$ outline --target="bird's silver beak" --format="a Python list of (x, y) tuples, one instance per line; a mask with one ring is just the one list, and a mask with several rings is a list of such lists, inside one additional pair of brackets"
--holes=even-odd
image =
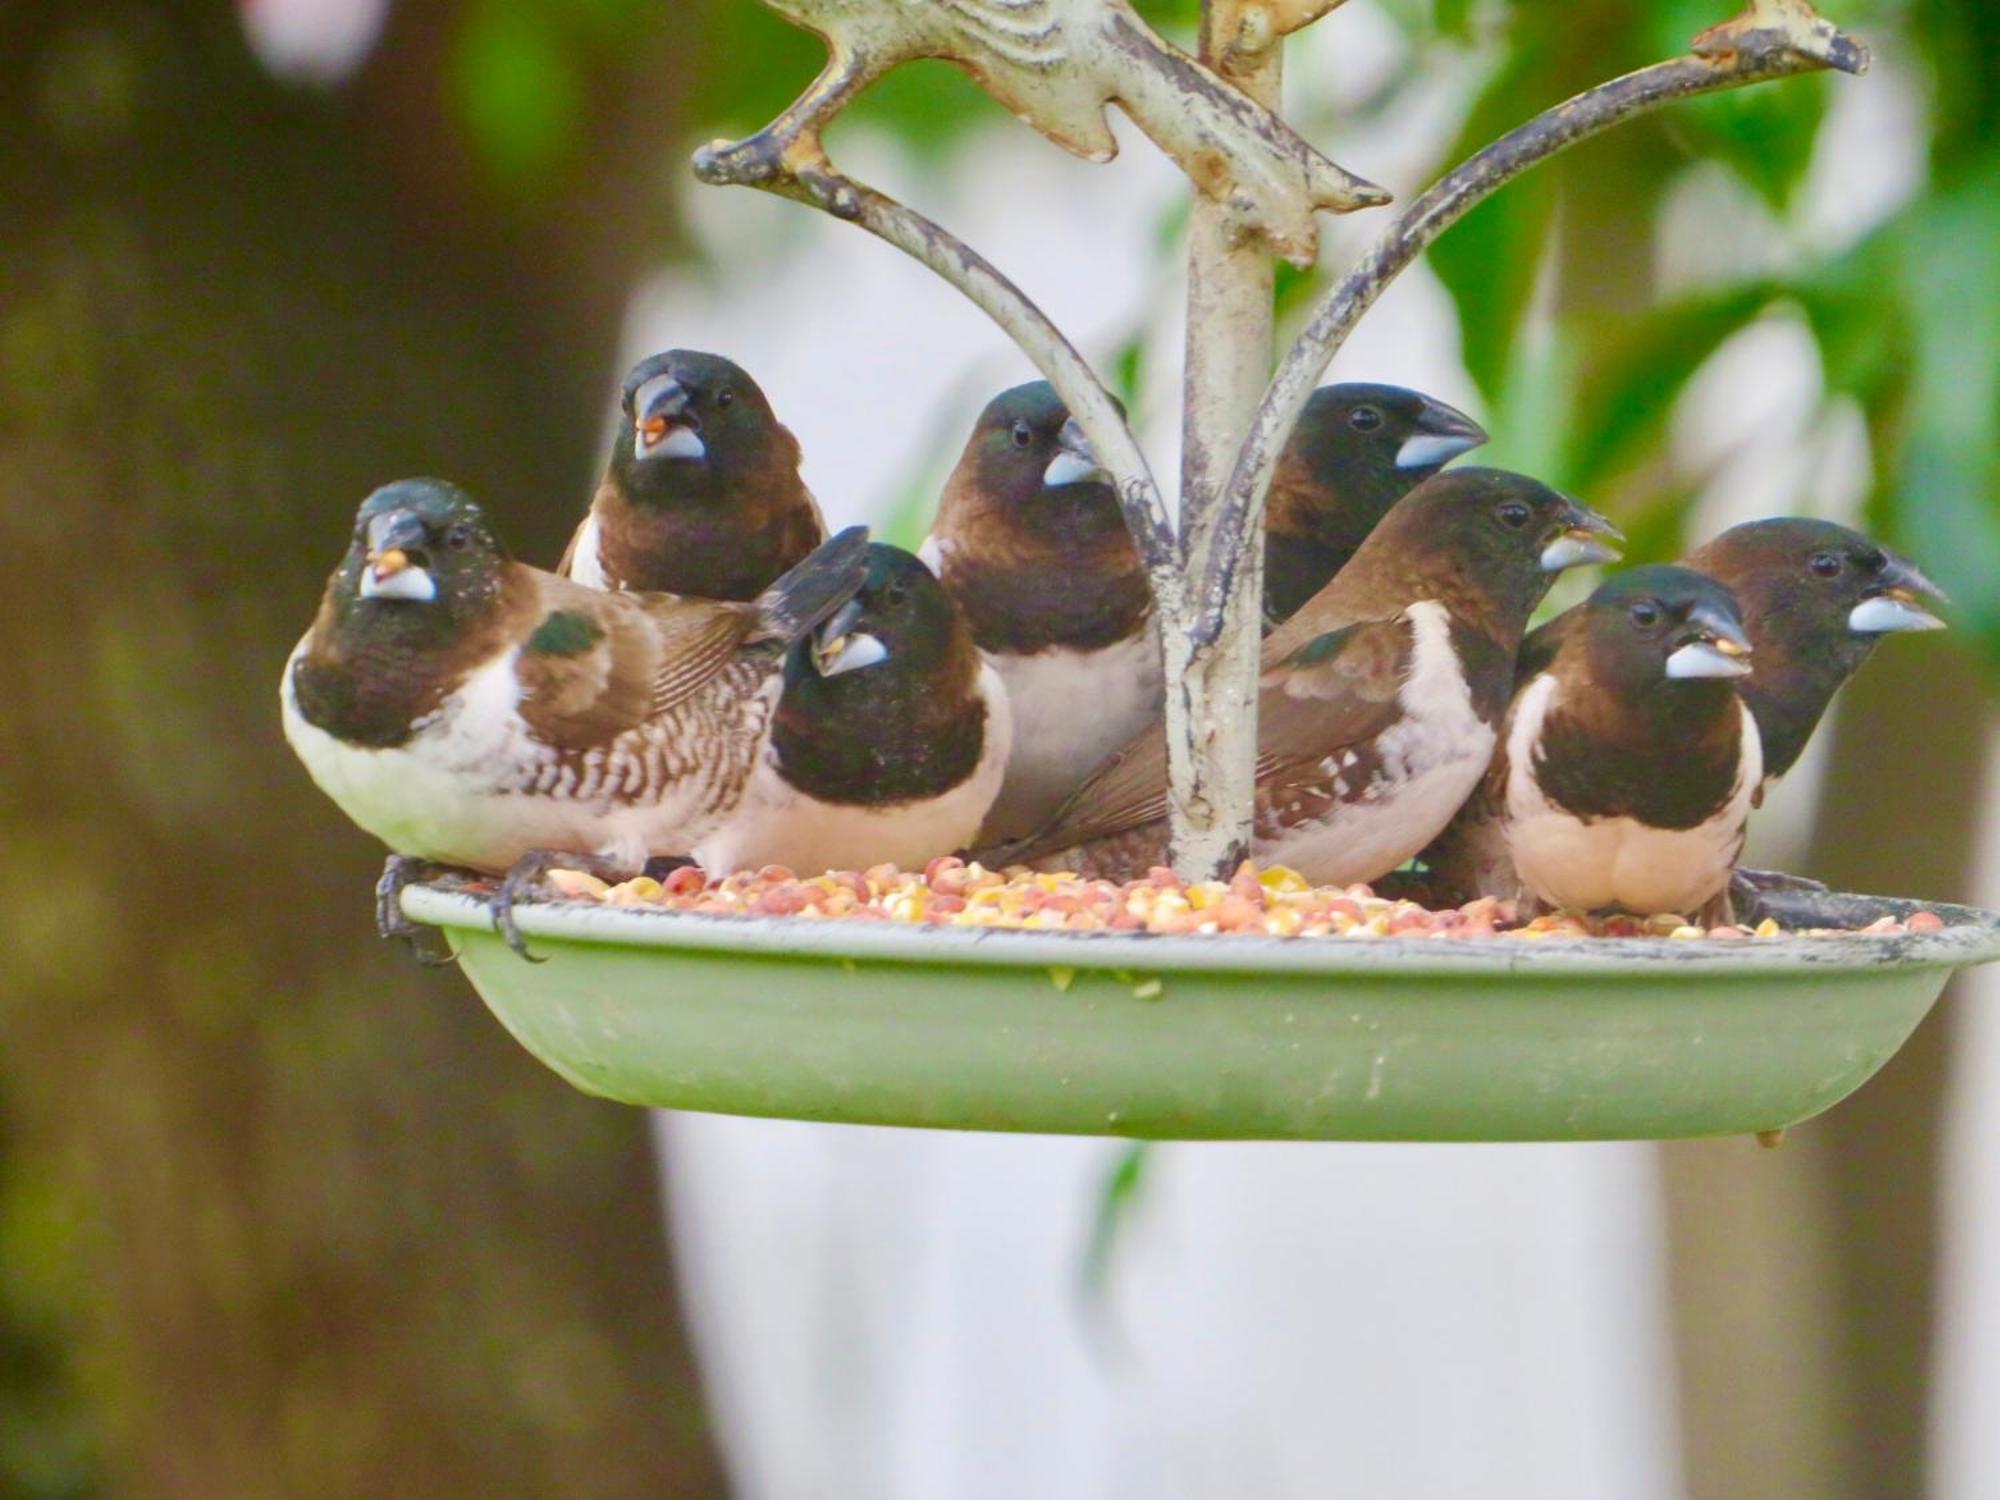
[(1575, 505), (1572, 509), (1567, 525), (1543, 547), (1539, 557), (1541, 571), (1555, 573), (1579, 566), (1617, 561), (1622, 555), (1618, 546), (1624, 539), (1617, 527), (1604, 517), (1586, 507)]
[(375, 517), (368, 527), (368, 547), (359, 586), (360, 597), (425, 603), (436, 598), (436, 584), (427, 567), (428, 553), (425, 549), (428, 535), (424, 524), (413, 512), (398, 509)]
[(1058, 488), (1085, 482), (1109, 483), (1110, 477), (1076, 419), (1072, 417), (1066, 420), (1058, 436), (1059, 451), (1046, 466), (1042, 483), (1048, 488)]
[(823, 624), (814, 635), (812, 647), (813, 667), (823, 679), (879, 664), (887, 659), (888, 652), (879, 639), (871, 634), (856, 630), (862, 616), (862, 605), (858, 599), (851, 599)]
[(1687, 620), (1694, 635), (1668, 656), (1664, 674), (1671, 679), (1717, 679), (1738, 678), (1750, 674), (1752, 647), (1739, 621), (1706, 606), (1695, 606)]
[(634, 394), (634, 456), (638, 459), (660, 458), (698, 460), (706, 457), (706, 446), (698, 431), (698, 423), (689, 409), (689, 394), (671, 374), (661, 374), (643, 383)]
[(1428, 399), (1414, 431), (1399, 447), (1395, 459), (1396, 468), (1407, 470), (1438, 467), (1489, 440), (1489, 435), (1483, 427), (1465, 414), (1442, 402)]
[(1947, 629), (1946, 622), (1928, 606), (1942, 606), (1948, 603), (1946, 593), (1911, 564), (1893, 556), (1883, 575), (1885, 587), (1853, 607), (1848, 618), (1849, 629), (1856, 634), (1880, 634)]

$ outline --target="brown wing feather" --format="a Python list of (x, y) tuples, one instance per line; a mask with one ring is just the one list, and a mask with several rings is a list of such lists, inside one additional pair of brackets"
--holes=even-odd
[(1066, 801), (1043, 830), (1006, 851), (1008, 860), (1027, 860), (1156, 821), (1167, 814), (1167, 753), (1164, 726), (1155, 724), (1108, 758)]
[[(662, 712), (701, 689), (733, 661), (760, 628), (761, 618), (758, 605), (698, 600), (669, 595), (626, 595), (641, 607), (651, 626), (655, 664), (652, 676), (651, 711)], [(767, 641), (769, 655), (775, 661), (782, 643)]]
[(560, 749), (578, 750), (607, 745), (697, 693), (733, 662), (758, 623), (757, 607), (650, 595), (612, 594), (590, 589), (547, 574), (538, 574), (538, 612), (519, 654), (516, 672), (522, 688), (521, 714), (538, 738)]
[(1294, 772), (1315, 768), (1331, 753), (1371, 740), (1389, 727), (1401, 713), (1398, 695), (1412, 663), (1413, 635), (1407, 619), (1399, 618), (1355, 624), (1317, 637), (1266, 669), (1261, 680), (1257, 779), (1260, 786), (1283, 786)]
[[(1378, 734), (1400, 713), (1396, 697), (1408, 668), (1412, 637), (1407, 622), (1399, 619), (1362, 623), (1315, 639), (1286, 657), (1266, 664), (1259, 699), (1259, 751), (1256, 774), (1260, 788), (1281, 787), (1296, 773), (1315, 766), (1329, 754)], [(1003, 852), (1008, 859), (1029, 859), (1114, 835), (1164, 819), (1168, 815), (1167, 758), (1164, 728), (1156, 724), (1110, 758), (1074, 793), (1042, 831)]]

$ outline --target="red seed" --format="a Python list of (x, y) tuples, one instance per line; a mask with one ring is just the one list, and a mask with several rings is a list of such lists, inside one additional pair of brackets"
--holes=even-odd
[(1921, 910), (1911, 914), (1905, 921), (1904, 926), (1909, 932), (1934, 932), (1942, 930), (1945, 925), (1944, 921), (1935, 911)]
[(688, 865), (679, 867), (669, 873), (662, 882), (663, 891), (669, 896), (680, 897), (696, 894), (707, 887), (707, 878), (702, 870), (696, 866)]

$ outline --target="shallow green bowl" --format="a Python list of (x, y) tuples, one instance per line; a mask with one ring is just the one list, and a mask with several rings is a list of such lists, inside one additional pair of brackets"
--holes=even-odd
[[(2000, 958), (2000, 916), (1967, 908), (1932, 906), (1948, 925), (1934, 934), (1680, 942), (1658, 939), (1540, 942), (1068, 935), (765, 918), (715, 918), (557, 902), (517, 909), (539, 964), (521, 961), (495, 936), (484, 900), (443, 886), (411, 886), (402, 900), (411, 919), (447, 929), (471, 981), (500, 1021), (530, 1052), (581, 1090), (631, 1104), (821, 1121), (1158, 1138), (1501, 1141), (1679, 1137), (1779, 1129), (1829, 1108), (1871, 1076), (1910, 1035), (1956, 968)], [(1787, 926), (1855, 926), (1917, 909), (1913, 902), (1815, 895), (1772, 903)]]

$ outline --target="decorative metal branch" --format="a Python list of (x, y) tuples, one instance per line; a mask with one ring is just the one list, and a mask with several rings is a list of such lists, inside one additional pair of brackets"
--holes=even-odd
[[(1162, 609), (1177, 605), (1182, 591), (1182, 564), (1174, 527), (1157, 482), (1116, 401), (1081, 354), (1032, 300), (982, 256), (930, 219), (836, 170), (813, 141), (796, 140), (776, 167), (743, 183), (807, 204), (867, 230), (930, 268), (985, 312), (1016, 343), (1057, 391), (1115, 482), (1125, 516)], [(723, 147), (707, 147), (697, 154), (696, 170), (703, 180), (721, 185), (739, 182)]]
[[(1152, 586), (1163, 647), (1175, 862), (1188, 874), (1227, 870), (1247, 838), (1252, 791), (1263, 507), (1277, 459), (1312, 389), (1361, 316), (1437, 236), (1506, 182), (1574, 143), (1676, 99), (1825, 68), (1862, 72), (1869, 54), (1799, 0), (1752, 0), (1748, 12), (1697, 36), (1690, 55), (1616, 79), (1556, 106), (1465, 161), (1410, 205), (1373, 249), (1325, 296), (1267, 384), (1271, 347), (1270, 250), (1304, 266), (1316, 253), (1315, 208), (1345, 210), (1386, 201), (1384, 194), (1320, 156), (1276, 116), (1282, 37), (1336, 8), (1341, 0), (1203, 0), (1202, 63), (1166, 45), (1120, 0), (764, 0), (774, 10), (826, 38), (830, 61), (816, 82), (773, 124), (744, 142), (711, 144), (696, 155), (696, 172), (711, 184), (757, 186), (854, 222), (928, 266), (984, 310), (1024, 351), (1067, 404), (1111, 474)], [(821, 146), (821, 129), (870, 81), (906, 60), (929, 56), (955, 61), (1024, 120), (1066, 148), (1100, 160), (1116, 152), (1102, 110), (1116, 101), (1199, 188), (1190, 225), (1189, 320), (1180, 526), (1177, 532), (1149, 466), (1108, 389), (1050, 319), (988, 261), (929, 219), (835, 170)]]
[(1205, 555), (1189, 557), (1190, 577), (1200, 581), (1194, 592), (1197, 638), (1214, 641), (1223, 630), (1234, 576), (1246, 561), (1226, 544), (1261, 511), (1278, 458), (1304, 404), (1354, 327), (1390, 284), (1444, 231), (1504, 184), (1573, 144), (1671, 102), (1698, 95), (1826, 69), (1860, 74), (1870, 63), (1866, 45), (1838, 31), (1799, 0), (1757, 0), (1745, 14), (1699, 35), (1689, 56), (1660, 63), (1594, 87), (1544, 112), (1469, 158), (1408, 205), (1383, 237), (1315, 307), (1305, 328), (1288, 351), (1261, 401), (1236, 461), (1223, 510), (1214, 527), (1215, 544)]
[[(1317, 256), (1316, 209), (1344, 211), (1388, 201), (1384, 191), (1343, 170), (1309, 146), (1276, 113), (1161, 39), (1121, 0), (764, 0), (777, 13), (822, 35), (829, 47), (828, 65), (814, 84), (772, 124), (746, 141), (709, 147), (704, 171), (710, 180), (750, 185), (782, 174), (799, 150), (823, 157), (818, 138), (825, 125), (875, 78), (916, 57), (940, 57), (962, 66), (996, 99), (1051, 140), (1092, 160), (1109, 160), (1118, 149), (1103, 114), (1115, 101), (1205, 194), (1229, 205), (1239, 237), (1264, 236), (1278, 253), (1303, 268)], [(1339, 0), (1280, 0), (1272, 15), (1298, 23)]]

